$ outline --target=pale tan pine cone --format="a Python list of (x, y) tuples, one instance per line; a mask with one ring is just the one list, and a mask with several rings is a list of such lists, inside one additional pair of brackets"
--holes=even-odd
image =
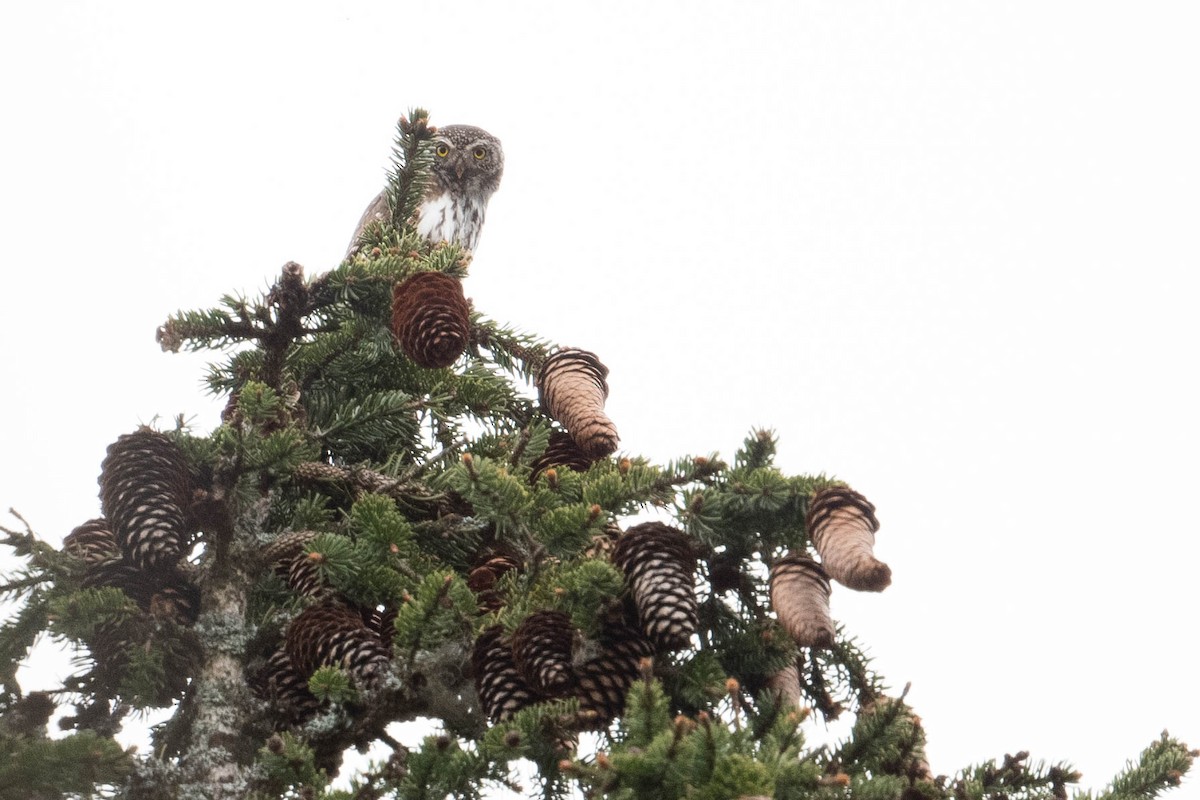
[(549, 355), (542, 364), (537, 380), (540, 401), (550, 417), (561, 423), (584, 454), (593, 460), (607, 456), (616, 451), (619, 439), (615, 425), (604, 413), (604, 404), (608, 394), (606, 378), (608, 370), (594, 353), (576, 348), (562, 348)]
[(829, 609), (830, 583), (821, 566), (808, 556), (800, 554), (787, 554), (776, 561), (770, 566), (769, 581), (771, 604), (781, 624), (797, 644), (804, 647), (829, 648), (834, 644), (834, 626)]
[(802, 701), (799, 670), (794, 660), (786, 666), (769, 676), (766, 684), (766, 688), (776, 694), (780, 700), (780, 707), (785, 710), (798, 708)]
[(874, 513), (874, 506), (862, 495), (847, 487), (831, 486), (820, 490), (810, 500), (806, 520), (806, 526), (814, 546), (821, 557), (822, 564), (828, 576), (851, 589), (863, 591), (882, 591), (891, 583), (891, 571), (888, 565), (876, 559), (873, 553), (874, 538), (879, 525)]

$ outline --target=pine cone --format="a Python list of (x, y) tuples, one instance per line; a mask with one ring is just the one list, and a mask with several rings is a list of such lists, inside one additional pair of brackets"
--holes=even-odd
[(322, 579), (319, 568), (320, 558), (313, 558), (307, 551), (307, 546), (319, 534), (315, 531), (303, 530), (281, 534), (264, 547), (262, 551), (263, 559), (270, 565), (274, 572), (286, 581), (291, 589), (301, 596), (318, 597), (332, 591)]
[(301, 554), (292, 559), (288, 567), (286, 579), (289, 586), (293, 591), (302, 596), (318, 598), (333, 593), (333, 588), (326, 584), (321, 575), (320, 567), (323, 557), (318, 554)]
[(366, 626), (358, 612), (340, 603), (326, 602), (307, 608), (290, 623), (285, 638), (285, 649), (296, 669), (306, 678), (322, 666), (336, 666), (369, 685), (378, 681), (388, 670), (390, 655), (377, 634)]
[(653, 647), (634, 629), (627, 626), (605, 629), (601, 642), (602, 648), (601, 654), (577, 667), (576, 695), (580, 704), (580, 728), (587, 730), (604, 730), (614, 718), (623, 713), (629, 688), (641, 673), (642, 661), (653, 657)]
[(572, 670), (572, 653), (575, 637), (575, 631), (568, 616), (562, 612), (552, 611), (538, 611), (523, 620), (514, 632), (512, 639), (513, 658), (522, 676), (528, 684), (547, 696), (558, 697), (564, 695), (571, 687), (574, 681)]
[(645, 634), (659, 650), (678, 650), (689, 646), (691, 637), (697, 627), (697, 606), (694, 588), (695, 561), (689, 539), (683, 532), (659, 522), (646, 522), (631, 528), (618, 540), (613, 553), (613, 560), (626, 574)]
[(320, 708), (320, 702), (309, 690), (307, 676), (300, 673), (295, 667), (285, 649), (281, 648), (273, 653), (259, 672), (252, 678), (251, 685), (260, 697), (276, 701), (285, 711), (291, 722), (300, 722), (309, 718)]
[(467, 578), (467, 585), (476, 594), (481, 614), (496, 611), (505, 606), (505, 599), (497, 587), (500, 578), (506, 573), (512, 570), (519, 570), (521, 565), (516, 559), (504, 554), (490, 556), (483, 564), (472, 569)]
[(802, 701), (799, 670), (797, 664), (793, 661), (783, 668), (769, 676), (765, 687), (778, 696), (781, 710), (794, 709), (800, 706)]
[(847, 487), (830, 486), (818, 491), (810, 501), (806, 519), (806, 526), (812, 541), (822, 560), (822, 565), (830, 577), (849, 588), (864, 591), (881, 591), (891, 583), (891, 571), (888, 565), (875, 559), (873, 553), (874, 535), (880, 526), (874, 514), (874, 506), (859, 493)]
[(386, 607), (382, 609), (372, 608), (359, 610), (365, 625), (379, 637), (385, 648), (390, 651), (395, 632), (394, 624), (398, 614), (398, 609), (393, 607)]
[(307, 544), (318, 535), (316, 531), (306, 530), (288, 532), (281, 534), (264, 546), (261, 552), (263, 560), (278, 574), (285, 578), (293, 560), (304, 553)]
[(393, 289), (392, 331), (396, 340), (406, 355), (423, 368), (438, 368), (450, 366), (464, 351), (470, 334), (469, 309), (460, 281), (450, 276), (436, 272), (421, 272), (413, 275)]
[(771, 603), (782, 625), (801, 647), (830, 648), (834, 641), (834, 627), (829, 611), (830, 583), (820, 564), (803, 554), (787, 554), (770, 565), (769, 580)]
[(141, 611), (150, 613), (158, 619), (170, 620), (181, 625), (192, 625), (199, 615), (200, 597), (199, 589), (177, 568), (171, 567), (158, 570), (143, 570), (117, 556), (107, 559), (89, 564), (81, 582), (83, 588), (113, 587), (121, 590), (136, 604)]
[(476, 688), (484, 714), (491, 720), (496, 722), (508, 719), (521, 710), (537, 702), (537, 696), (518, 671), (513, 656), (510, 642), (504, 635), (503, 626), (495, 625), (484, 630), (475, 641), (472, 656), (472, 663)]
[(121, 435), (109, 448), (100, 470), (101, 502), (104, 515), (110, 522), (120, 547), (130, 562), (142, 568), (174, 564), (183, 556), (188, 540), (185, 510), (190, 502), (189, 475), (187, 463), (177, 445), (164, 435), (145, 427), (132, 434)]
[(191, 625), (196, 622), (200, 611), (200, 589), (181, 574), (175, 572), (175, 579), (164, 581), (151, 595), (146, 609), (155, 619), (168, 620), (179, 625)]
[(321, 462), (302, 462), (296, 466), (292, 473), (292, 477), (296, 482), (308, 484), (317, 484), (326, 483), (341, 484), (346, 482), (348, 476), (347, 471), (342, 468)]
[(548, 444), (545, 451), (531, 465), (530, 485), (536, 484), (538, 477), (548, 469), (562, 467), (578, 472), (586, 472), (593, 462), (577, 445), (571, 435), (561, 430), (556, 429), (551, 431)]
[(87, 521), (74, 529), (63, 539), (63, 551), (89, 564), (98, 563), (112, 558), (120, 554), (115, 535), (112, 533), (108, 521), (100, 517)]
[(537, 380), (539, 399), (549, 416), (562, 424), (585, 455), (593, 460), (610, 455), (617, 449), (618, 437), (615, 426), (604, 413), (604, 403), (608, 393), (606, 378), (608, 371), (594, 353), (574, 348), (564, 348), (556, 351), (546, 358), (541, 367)]

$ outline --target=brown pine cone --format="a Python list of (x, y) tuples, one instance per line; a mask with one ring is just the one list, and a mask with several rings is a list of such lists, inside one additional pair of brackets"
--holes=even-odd
[(322, 579), (319, 568), (321, 557), (307, 553), (309, 543), (318, 536), (318, 532), (307, 530), (288, 532), (280, 535), (265, 546), (262, 551), (263, 560), (269, 564), (275, 573), (285, 580), (291, 589), (302, 596), (317, 597), (332, 591)]
[(557, 697), (562, 696), (573, 686), (572, 655), (575, 638), (575, 631), (568, 616), (560, 611), (536, 611), (520, 623), (512, 637), (512, 645), (514, 661), (526, 682), (540, 692), (548, 696)]
[(806, 519), (806, 526), (810, 537), (822, 560), (822, 565), (829, 576), (851, 589), (866, 591), (882, 591), (891, 583), (891, 571), (888, 565), (875, 559), (873, 552), (874, 537), (879, 525), (874, 513), (874, 506), (859, 493), (847, 487), (831, 486), (818, 491), (810, 501)]
[(317, 669), (324, 666), (336, 666), (369, 685), (375, 683), (385, 675), (390, 663), (390, 654), (378, 635), (364, 624), (359, 613), (343, 604), (331, 600), (307, 608), (291, 622), (286, 632), (285, 645), (288, 655), (298, 671), (307, 678)]
[(281, 706), (289, 722), (301, 722), (313, 716), (320, 707), (320, 702), (311, 692), (308, 687), (308, 676), (300, 673), (295, 667), (285, 649), (282, 647), (273, 653), (266, 663), (251, 680), (251, 686), (260, 697), (273, 700)]
[(610, 722), (624, 712), (628, 690), (641, 674), (643, 660), (653, 658), (653, 647), (636, 629), (620, 626), (606, 629), (601, 640), (602, 651), (595, 657), (579, 666), (576, 671), (577, 680), (575, 694), (580, 704), (580, 727), (585, 730), (604, 730)]
[(604, 404), (608, 394), (607, 376), (608, 370), (594, 353), (574, 348), (563, 348), (545, 358), (537, 378), (540, 402), (550, 416), (563, 425), (583, 453), (593, 460), (607, 456), (616, 451), (619, 439), (615, 425), (604, 413)]
[(143, 612), (147, 612), (159, 619), (169, 620), (181, 625), (192, 625), (198, 617), (200, 605), (200, 590), (176, 567), (167, 567), (155, 570), (143, 570), (129, 563), (118, 555), (105, 560), (93, 562), (88, 565), (81, 583), (84, 588), (114, 587), (124, 592)]
[(360, 614), (365, 625), (378, 636), (383, 644), (390, 651), (395, 632), (394, 624), (398, 614), (398, 609), (393, 607), (386, 607), (382, 609), (374, 608), (360, 609)]
[(478, 600), (480, 613), (496, 612), (505, 605), (505, 599), (498, 587), (499, 580), (507, 572), (520, 569), (521, 565), (515, 558), (504, 554), (498, 554), (490, 557), (480, 565), (472, 569), (467, 578), (467, 585), (475, 594)]
[(770, 566), (769, 579), (771, 604), (783, 626), (800, 647), (829, 648), (834, 644), (834, 627), (829, 611), (830, 583), (821, 565), (806, 555), (788, 553)]
[(423, 368), (438, 368), (450, 366), (464, 351), (469, 338), (470, 312), (460, 281), (450, 276), (436, 272), (420, 272), (394, 287), (393, 300), (392, 331), (397, 342), (406, 355)]
[(119, 550), (115, 535), (111, 531), (109, 523), (103, 517), (89, 520), (72, 530), (63, 540), (62, 550), (88, 564), (104, 561), (119, 555)]
[(676, 650), (688, 647), (698, 624), (694, 579), (696, 565), (689, 537), (679, 530), (658, 522), (647, 522), (632, 527), (619, 538), (613, 551), (613, 560), (626, 574), (645, 634), (659, 650)]
[(593, 462), (577, 445), (571, 435), (564, 431), (556, 429), (551, 431), (548, 444), (545, 451), (531, 465), (530, 485), (536, 484), (538, 477), (551, 468), (566, 468), (576, 472), (586, 472)]
[(502, 626), (494, 625), (484, 630), (475, 641), (471, 658), (476, 688), (484, 714), (491, 720), (496, 722), (508, 719), (521, 710), (537, 702), (538, 697), (522, 676), (515, 663), (510, 642), (505, 636)]
[(191, 625), (196, 622), (200, 611), (200, 590), (182, 575), (177, 574), (178, 579), (174, 581), (164, 581), (151, 595), (146, 609), (152, 617), (161, 620), (168, 620), (179, 625)]
[(316, 531), (306, 530), (290, 531), (279, 535), (262, 548), (261, 554), (264, 561), (278, 574), (282, 577), (286, 577), (293, 560), (304, 553), (307, 544), (318, 535)]
[(123, 435), (109, 447), (99, 475), (103, 515), (111, 524), (119, 546), (131, 563), (143, 568), (174, 564), (183, 556), (189, 541), (185, 510), (190, 502), (190, 477), (187, 464), (177, 445), (166, 436), (145, 427), (132, 434)]

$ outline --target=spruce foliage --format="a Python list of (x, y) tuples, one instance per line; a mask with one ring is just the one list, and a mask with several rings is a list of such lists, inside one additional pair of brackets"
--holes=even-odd
[[(0, 797), (115, 796), (140, 800), (179, 798), (481, 798), (501, 787), (530, 796), (673, 800), (845, 798), (1064, 798), (1079, 776), (1065, 764), (1043, 766), (1022, 752), (953, 773), (935, 771), (925, 759), (925, 731), (901, 692), (891, 692), (857, 641), (816, 614), (841, 590), (886, 587), (885, 566), (870, 553), (878, 523), (867, 500), (827, 475), (787, 475), (773, 464), (777, 443), (771, 431), (753, 430), (729, 462), (712, 453), (656, 464), (617, 448), (617, 424), (603, 415), (607, 369), (593, 353), (525, 334), (455, 300), (455, 352), (433, 358), (426, 322), (419, 303), (393, 329), (395, 302), (415, 303), (396, 288), (427, 272), (457, 292), (472, 255), (450, 244), (424, 242), (408, 224), (429, 170), (429, 114), (418, 109), (400, 121), (387, 195), (392, 220), (367, 226), (352, 257), (312, 277), (291, 262), (262, 297), (226, 296), (212, 309), (177, 312), (157, 332), (163, 349), (215, 350), (207, 386), (228, 399), (216, 430), (126, 431), (99, 475), (107, 518), (88, 520), (57, 550), (23, 524), (3, 539), (24, 563), (0, 588), (17, 608), (0, 629)], [(1102, 793), (1085, 798), (1150, 798), (1181, 781), (1196, 754), (1164, 733)], [(42, 634), (79, 648), (77, 670), (57, 692), (22, 694), (15, 667)], [(172, 708), (146, 753), (125, 753), (112, 738), (130, 712)], [(329, 788), (347, 748), (379, 744), (391, 753), (341, 789)], [(844, 714), (855, 717), (849, 735), (836, 746), (808, 744), (809, 727)], [(388, 725), (420, 718), (433, 719), (436, 732), (410, 747), (396, 740)], [(537, 766), (536, 786), (519, 786), (513, 766), (522, 758)], [(850, 552), (849, 567), (824, 571), (820, 558)], [(62, 733), (51, 736), (46, 723), (58, 708)], [(795, 636), (818, 624), (822, 637)]]

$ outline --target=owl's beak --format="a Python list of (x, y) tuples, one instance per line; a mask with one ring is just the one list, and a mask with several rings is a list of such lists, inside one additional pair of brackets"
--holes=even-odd
[(454, 167), (457, 178), (461, 180), (463, 176), (466, 165), (463, 159), (458, 159), (456, 162)]

